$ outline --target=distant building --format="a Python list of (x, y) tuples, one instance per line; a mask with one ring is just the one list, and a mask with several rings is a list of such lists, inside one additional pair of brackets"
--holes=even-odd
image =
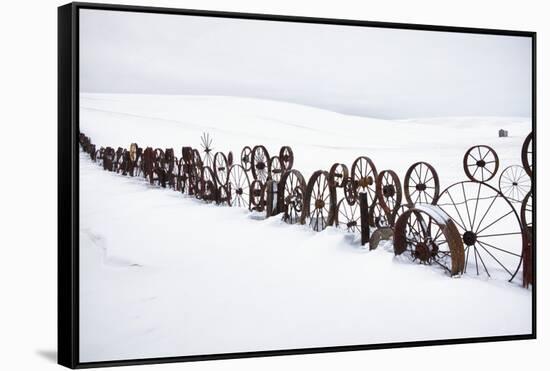
[(500, 129), (499, 132), (499, 137), (508, 137), (508, 131), (506, 130)]

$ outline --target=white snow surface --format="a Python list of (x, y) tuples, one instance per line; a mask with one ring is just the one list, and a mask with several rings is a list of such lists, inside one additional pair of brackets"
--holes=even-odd
[[(372, 251), (359, 245), (359, 238), (332, 227), (317, 233), (304, 226), (289, 226), (276, 217), (264, 220), (246, 210), (208, 204), (166, 189), (152, 187), (144, 180), (105, 172), (84, 153), (80, 154), (80, 358), (81, 362), (237, 352), (524, 334), (531, 333), (531, 291), (506, 281), (473, 276), (451, 279), (440, 269), (411, 263), (393, 254), (391, 243)], [(182, 145), (198, 147), (200, 134), (207, 130), (213, 137), (215, 151), (233, 151), (237, 159), (243, 145), (265, 144), (272, 155), (283, 145), (293, 146), (295, 165), (307, 179), (315, 169), (328, 169), (333, 162), (351, 163), (359, 154), (371, 157), (379, 170), (392, 168), (402, 177), (412, 162), (429, 161), (438, 171), (443, 188), (464, 178), (461, 157), (472, 144), (489, 144), (498, 152), (502, 167), (520, 163), (520, 146), (531, 125), (529, 118), (448, 118), (392, 121), (350, 116), (284, 102), (232, 97), (81, 94), (80, 128), (99, 146), (129, 146), (130, 142), (162, 148), (173, 147), (178, 155)], [(510, 130), (510, 138), (497, 138), (499, 128)]]

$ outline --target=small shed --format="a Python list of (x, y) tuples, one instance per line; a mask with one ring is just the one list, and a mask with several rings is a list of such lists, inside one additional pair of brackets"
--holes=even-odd
[(499, 137), (508, 137), (508, 131), (503, 129), (500, 129), (499, 132)]

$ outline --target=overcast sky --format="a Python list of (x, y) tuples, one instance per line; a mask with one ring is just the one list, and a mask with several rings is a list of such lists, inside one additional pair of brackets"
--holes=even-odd
[(402, 118), (448, 116), (531, 116), (531, 39), (524, 37), (496, 36), (329, 25), (231, 19), (92, 10), (80, 10), (80, 86), (82, 92), (217, 95), (256, 97), (299, 103), (350, 114), (384, 118)]

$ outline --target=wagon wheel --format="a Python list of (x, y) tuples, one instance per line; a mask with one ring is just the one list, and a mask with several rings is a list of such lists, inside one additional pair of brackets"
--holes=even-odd
[(192, 173), (195, 175), (189, 180), (193, 182), (191, 186), (193, 190), (192, 194), (198, 199), (202, 199), (202, 178), (203, 168), (201, 167), (193, 166)]
[(241, 152), (241, 164), (245, 171), (250, 171), (252, 166), (252, 151), (250, 147), (249, 146), (245, 146)]
[(283, 173), (285, 169), (284, 169), (283, 165), (278, 156), (273, 156), (269, 161), (269, 166), (268, 173), (270, 174), (270, 178), (278, 183), (281, 179), (282, 173)]
[(281, 178), (279, 193), (280, 201), (283, 206), (283, 221), (289, 224), (294, 224), (300, 222), (302, 210), (303, 210), (305, 190), (307, 185), (303, 176), (299, 171), (293, 169), (285, 171)]
[(294, 158), (293, 152), (290, 146), (282, 146), (279, 153), (279, 158), (281, 162), (284, 169), (289, 170), (293, 168), (293, 164)]
[(229, 197), (229, 204), (232, 206), (250, 208), (250, 184), (248, 176), (245, 169), (242, 165), (237, 165), (232, 166), (229, 171), (228, 177)]
[(407, 210), (396, 220), (394, 238), (394, 251), (396, 255), (405, 254), (413, 261), (423, 264), (436, 264), (444, 269), (453, 276), (461, 273), (464, 268), (464, 251), (459, 231), (453, 222), (447, 217), (443, 211), (436, 206), (430, 205), (418, 205)]
[(170, 183), (170, 187), (177, 191), (181, 190), (180, 189), (179, 174), (179, 162), (178, 158), (174, 156), (172, 159), (171, 164), (171, 169), (169, 183)]
[(348, 203), (351, 205), (355, 204), (357, 200), (357, 190), (351, 177), (346, 177), (343, 183), (344, 195)]
[(504, 169), (499, 178), (499, 188), (502, 194), (511, 201), (522, 202), (525, 197), (531, 188), (531, 179), (522, 166), (516, 165), (512, 165)]
[(335, 188), (329, 185), (329, 175), (327, 171), (319, 170), (314, 172), (308, 182), (305, 194), (304, 206), (301, 217), (301, 223), (304, 224), (308, 221), (309, 226), (316, 231), (324, 230), (328, 226), (333, 224), (336, 205), (336, 192)]
[(473, 269), (477, 275), (482, 274), (492, 277), (501, 277), (512, 281), (521, 267), (523, 239), (521, 222), (512, 204), (496, 189), (486, 183), (465, 181), (452, 185), (442, 192), (437, 201), (437, 205), (449, 216), (456, 225), (462, 237), (466, 257), (464, 269), (464, 274)]
[(378, 202), (385, 212), (386, 217), (392, 215), (394, 211), (400, 207), (402, 199), (402, 192), (401, 183), (396, 173), (391, 170), (385, 170), (380, 172), (376, 181), (376, 190)]
[(214, 162), (214, 171), (216, 178), (218, 184), (223, 185), (227, 184), (227, 179), (229, 167), (228, 161), (224, 153), (220, 152), (217, 152), (214, 157), (213, 164)]
[(269, 161), (269, 155), (267, 150), (263, 145), (258, 145), (253, 148), (252, 153), (252, 164), (251, 171), (252, 169), (252, 174), (255, 180), (260, 180), (263, 184), (269, 177), (269, 169), (268, 165)]
[(207, 166), (203, 166), (202, 171), (200, 182), (199, 191), (202, 199), (206, 201), (213, 201), (216, 199), (217, 189), (217, 185), (215, 175), (212, 169)]
[(467, 177), (472, 181), (477, 182), (486, 182), (492, 179), (497, 173), (499, 165), (499, 159), (497, 154), (491, 147), (484, 145), (478, 145), (470, 148), (465, 154), (463, 160), (463, 167)]
[(531, 132), (526, 138), (523, 143), (522, 148), (521, 155), (523, 168), (524, 168), (526, 173), (530, 176), (532, 176), (532, 171), (533, 149), (533, 133)]
[(529, 191), (524, 198), (523, 202), (522, 200), (521, 210), (520, 215), (521, 213), (521, 222), (523, 227), (528, 230), (532, 229), (533, 204), (532, 203), (532, 191)]
[(338, 202), (336, 210), (334, 222), (337, 227), (353, 233), (361, 233), (361, 218), (359, 204), (357, 203), (350, 205), (344, 197)]
[(340, 188), (344, 187), (344, 183), (349, 176), (349, 172), (347, 166), (344, 164), (338, 163), (334, 163), (331, 167), (329, 171), (329, 179), (331, 186), (335, 187)]
[(392, 224), (390, 221), (391, 214), (388, 213), (380, 203), (377, 196), (373, 204), (369, 205), (368, 213), (367, 216), (367, 220), (370, 226), (378, 228), (390, 227)]
[(399, 208), (395, 209), (393, 213), (390, 216), (390, 220), (389, 218), (390, 224), (390, 225), (394, 226), (398, 218), (409, 209), (415, 206), (413, 205), (415, 204), (402, 204)]
[(375, 184), (378, 173), (374, 164), (370, 158), (364, 156), (360, 156), (353, 162), (351, 175), (353, 182), (353, 184), (358, 193), (367, 193), (367, 198), (370, 206), (373, 202), (376, 195)]
[(265, 184), (261, 181), (257, 179), (251, 183), (250, 188), (250, 209), (261, 212), (264, 211), (265, 205)]
[(204, 154), (203, 160), (204, 166), (212, 167), (213, 165), (213, 157), (212, 153), (213, 149), (212, 144), (212, 139), (209, 134), (210, 133), (203, 133), (201, 137), (201, 144), (202, 150)]
[(438, 174), (434, 168), (429, 163), (423, 162), (417, 162), (410, 166), (406, 173), (404, 180), (404, 193), (407, 203), (411, 204), (424, 203), (435, 204), (435, 201), (439, 195), (440, 186)]

